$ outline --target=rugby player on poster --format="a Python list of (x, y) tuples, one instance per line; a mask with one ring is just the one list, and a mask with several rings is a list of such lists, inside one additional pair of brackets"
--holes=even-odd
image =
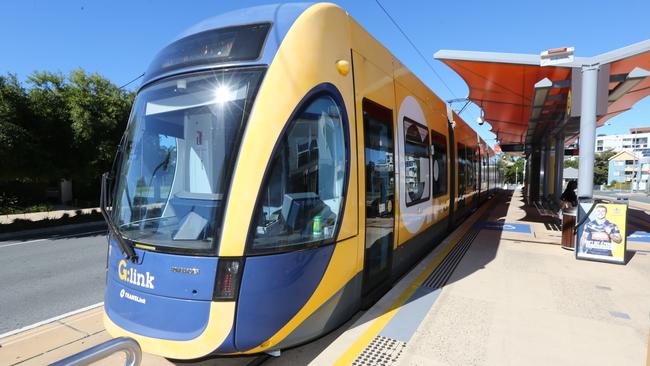
[(617, 244), (621, 243), (622, 239), (619, 228), (613, 223), (606, 219), (607, 209), (604, 205), (598, 205), (594, 210), (595, 218), (586, 224), (581, 237), (578, 250), (583, 253), (598, 255), (611, 256)]

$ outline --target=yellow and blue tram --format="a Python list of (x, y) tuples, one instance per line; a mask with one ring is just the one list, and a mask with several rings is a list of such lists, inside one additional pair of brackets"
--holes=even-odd
[(500, 186), (501, 177), (493, 150), (457, 115), (449, 116), (446, 104), (337, 5), (323, 3), (263, 6), (227, 13), (194, 26), (158, 53), (152, 63), (138, 92), (113, 170), (103, 176), (102, 207), (110, 227), (104, 324), (111, 335), (135, 337), (144, 351), (176, 359), (190, 359), (212, 354), (242, 354), (275, 351), (309, 341), (337, 327), (361, 308), (375, 301), (389, 286)]

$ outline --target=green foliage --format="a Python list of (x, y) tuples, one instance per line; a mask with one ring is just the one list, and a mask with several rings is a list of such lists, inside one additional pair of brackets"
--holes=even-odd
[[(19, 185), (45, 186), (54, 184), (63, 178), (72, 179), (75, 196), (96, 201), (98, 196), (99, 180), (101, 173), (109, 169), (118, 144), (127, 122), (134, 94), (120, 89), (109, 81), (97, 74), (88, 74), (80, 69), (70, 73), (67, 77), (60, 73), (37, 71), (28, 77), (24, 88), (13, 73), (0, 77), (0, 159), (3, 163), (0, 173), (0, 190), (8, 197), (12, 196), (7, 188)], [(23, 205), (33, 204), (29, 200), (14, 192), (13, 196), (20, 196)]]
[(34, 153), (35, 147), (33, 143), (34, 139), (30, 126), (32, 119), (30, 105), (25, 91), (18, 81), (15, 75), (9, 74), (6, 76), (0, 76), (0, 160), (2, 163), (2, 169), (0, 169), (0, 180), (4, 178), (10, 178), (16, 175), (27, 175), (29, 171), (26, 167), (27, 163), (35, 158)]
[[(609, 150), (599, 153), (595, 154), (594, 173), (594, 177), (593, 184), (598, 185), (604, 184), (607, 182), (608, 170), (609, 159), (617, 153)], [(574, 168), (579, 169), (579, 159), (573, 160), (564, 160), (564, 168), (568, 168), (570, 167)]]
[(68, 106), (70, 115), (72, 138), (79, 154), (90, 158), (76, 170), (76, 174), (84, 176), (93, 176), (98, 177), (110, 167), (118, 143), (126, 125), (133, 99), (133, 95), (122, 90), (97, 74), (87, 75), (82, 69), (70, 73), (70, 91), (68, 97)]
[(609, 159), (617, 154), (611, 150), (595, 154), (594, 178), (593, 183), (597, 185), (605, 184), (607, 182), (608, 172)]
[(564, 168), (573, 168), (578, 169), (579, 167), (579, 160), (577, 159), (573, 160), (564, 160), (564, 165), (563, 163)]
[(504, 174), (504, 181), (509, 184), (522, 183), (523, 181), (524, 167), (525, 163), (525, 159), (519, 158), (510, 165), (505, 167)]
[[(40, 180), (56, 179), (70, 176), (76, 162), (72, 155), (74, 148), (71, 134), (69, 112), (68, 114), (67, 97), (68, 89), (63, 75), (58, 73), (42, 72), (37, 71), (28, 77), (28, 83), (31, 87), (28, 91), (27, 95), (32, 111), (32, 120), (28, 122), (37, 148), (36, 156), (28, 163), (32, 171), (28, 178)], [(25, 177), (15, 177), (20, 179)]]
[(52, 206), (46, 203), (44, 204), (39, 204), (26, 207), (16, 207), (0, 205), (0, 215), (19, 214), (48, 211), (52, 210)]

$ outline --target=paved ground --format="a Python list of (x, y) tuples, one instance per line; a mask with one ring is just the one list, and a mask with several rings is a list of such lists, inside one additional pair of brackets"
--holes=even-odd
[[(483, 208), (430, 254), (373, 307), (330, 335), (305, 346), (285, 351), (280, 358), (267, 360), (264, 365), (348, 365), (356, 361), (366, 365), (379, 364), (379, 358), (387, 365), (650, 365), (648, 353), (650, 318), (650, 252), (632, 248), (626, 266), (575, 260), (573, 253), (559, 247), (560, 232), (549, 227), (535, 209), (526, 209), (519, 192), (511, 198)], [(49, 363), (109, 339), (101, 323), (101, 307), (0, 340), (0, 364), (40, 365)], [(245, 365), (257, 360), (252, 357), (181, 362), (176, 365)], [(441, 289), (423, 291), (424, 282), (434, 268), (440, 274), (450, 276)], [(143, 365), (171, 365), (170, 361), (145, 353)], [(118, 365), (119, 354), (103, 361), (101, 365)], [(459, 262), (455, 270), (444, 263), (455, 257)], [(478, 230), (473, 240), (465, 241), (465, 235), (470, 230)], [(502, 230), (483, 223), (502, 222)], [(455, 249), (471, 244), (464, 255)], [(528, 230), (517, 231), (515, 225), (524, 225)]]
[[(638, 251), (629, 253), (631, 258), (626, 266), (575, 260), (574, 253), (559, 247), (560, 232), (546, 229), (544, 221), (533, 209), (525, 209), (519, 191), (505, 205), (500, 204), (488, 211), (487, 221), (530, 225), (531, 233), (482, 229), (441, 290), (427, 291), (421, 283), (427, 272), (421, 265), (403, 279), (377, 306), (370, 310), (316, 358), (314, 364), (325, 365), (337, 360), (337, 364), (375, 364), (373, 357), (382, 357), (385, 365), (650, 365), (647, 360), (650, 323), (650, 253)], [(437, 259), (434, 252), (422, 261), (433, 265)]]
[[(536, 231), (529, 237), (522, 236), (516, 240), (498, 232), (487, 233), (476, 240), (457, 268), (405, 351), (406, 355), (399, 364), (404, 365), (428, 364), (537, 365), (645, 365), (648, 340), (650, 301), (650, 256), (635, 252), (626, 266), (575, 260), (573, 253), (552, 245), (539, 244), (534, 241)], [(493, 211), (490, 219), (502, 218), (510, 222), (536, 222), (535, 218), (519, 206), (521, 199), (517, 191), (507, 212)]]
[(0, 334), (103, 301), (103, 293), (105, 277), (106, 239), (104, 232), (88, 234), (77, 234), (65, 237), (44, 238), (22, 241), (0, 241)]

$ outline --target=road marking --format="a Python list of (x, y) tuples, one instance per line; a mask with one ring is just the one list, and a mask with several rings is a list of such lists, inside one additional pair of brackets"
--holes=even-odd
[(0, 245), (0, 248), (4, 247), (8, 247), (17, 245), (31, 243), (43, 241), (47, 240), (49, 239), (37, 239), (39, 240), (34, 240), (23, 242), (8, 244), (4, 245)]
[(9, 247), (19, 245), (32, 243), (53, 240), (63, 239), (68, 237), (86, 235), (104, 232), (106, 232), (105, 228), (102, 230), (73, 234), (66, 235), (62, 236), (55, 236), (48, 238), (39, 239), (21, 242), (2, 245), (0, 245), (0, 248)]
[(104, 302), (101, 302), (88, 306), (66, 313), (32, 324), (15, 330), (0, 334), (0, 340), (7, 337), (29, 330), (36, 328), (40, 326), (45, 325), (76, 314), (91, 310), (104, 305)]

